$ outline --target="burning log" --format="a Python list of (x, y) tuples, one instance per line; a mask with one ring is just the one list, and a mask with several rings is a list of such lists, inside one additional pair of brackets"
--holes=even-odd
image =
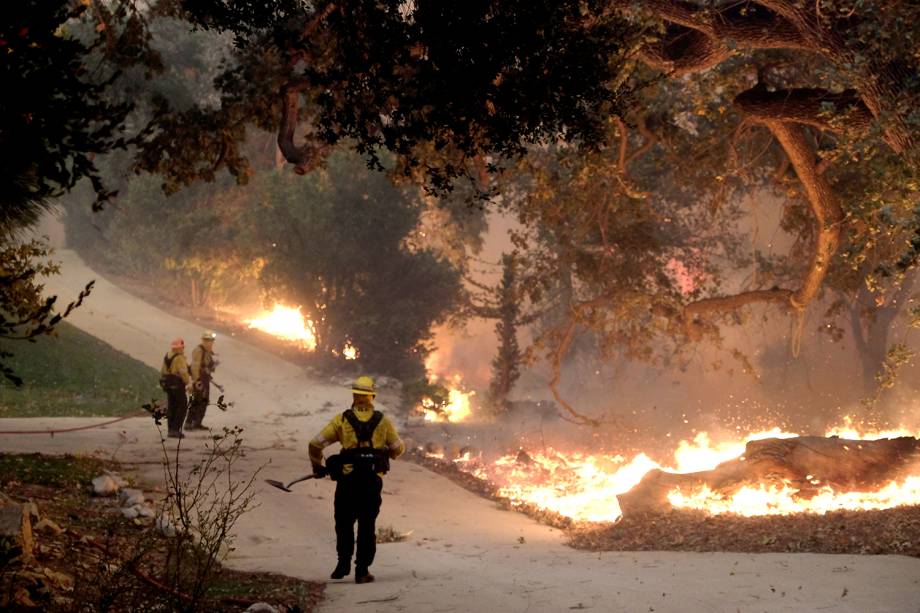
[(617, 497), (621, 510), (625, 514), (663, 510), (669, 505), (669, 494), (676, 489), (681, 490), (707, 488), (720, 494), (729, 496), (743, 487), (770, 485), (787, 486), (798, 490), (796, 497), (809, 498), (821, 488), (829, 487), (836, 491), (873, 491), (891, 482), (909, 476), (912, 468), (916, 470), (920, 461), (920, 439), (909, 437), (874, 440), (857, 440), (809, 436), (793, 438), (772, 438), (747, 442), (743, 456), (720, 464), (713, 470), (681, 474), (650, 470), (637, 485), (628, 492)]

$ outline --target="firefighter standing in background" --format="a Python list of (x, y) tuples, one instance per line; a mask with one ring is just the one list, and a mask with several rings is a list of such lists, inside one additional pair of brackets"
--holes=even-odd
[(206, 430), (202, 423), (209, 403), (209, 396), (211, 381), (211, 376), (216, 366), (216, 362), (213, 350), (216, 333), (209, 331), (202, 333), (201, 342), (193, 351), (190, 368), (193, 388), (187, 421), (185, 426), (185, 430)]
[[(368, 572), (376, 553), (376, 533), (375, 522), (381, 506), (382, 476), (389, 468), (389, 460), (397, 458), (406, 449), (390, 420), (379, 411), (375, 411), (373, 403), (376, 394), (373, 378), (361, 375), (352, 385), (353, 401), (352, 408), (335, 417), (309, 444), (309, 454), (314, 473), (319, 476), (330, 475), (337, 483), (334, 501), (334, 513), (338, 563), (331, 575), (331, 579), (340, 579), (350, 574), (352, 554), (356, 552), (354, 526), (357, 521), (357, 549), (355, 557), (355, 583), (366, 583), (374, 581), (374, 576)], [(323, 467), (323, 448), (335, 442), (341, 443), (342, 450), (338, 456), (332, 456)]]
[(170, 351), (165, 355), (161, 369), (160, 386), (167, 392), (168, 406), (167, 410), (168, 438), (183, 438), (182, 426), (186, 416), (188, 405), (186, 390), (191, 388), (191, 380), (188, 367), (184, 353), (184, 339), (177, 338), (172, 341)]

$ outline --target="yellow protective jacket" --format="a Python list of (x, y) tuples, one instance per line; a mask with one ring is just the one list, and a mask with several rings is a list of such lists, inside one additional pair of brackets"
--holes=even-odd
[(201, 379), (203, 372), (209, 376), (213, 370), (213, 351), (209, 351), (203, 345), (199, 345), (193, 350), (191, 364), (191, 373), (192, 381), (199, 382)]
[[(358, 444), (357, 435), (349, 422), (344, 418), (342, 414), (338, 414), (311, 440), (308, 447), (310, 460), (313, 465), (322, 465), (324, 460), (323, 449), (327, 446), (337, 442), (341, 444), (343, 450), (356, 448)], [(388, 417), (384, 415), (374, 431), (371, 440), (373, 448), (387, 451), (391, 459), (395, 459), (405, 452), (405, 445)], [(354, 412), (358, 419), (363, 422), (369, 421), (375, 409), (371, 406), (359, 408), (355, 405)], [(343, 469), (343, 474), (349, 474), (353, 469), (352, 465), (346, 464)]]
[[(161, 368), (160, 374), (163, 375), (171, 374), (180, 376), (184, 384), (188, 385), (190, 381), (190, 377), (188, 365), (183, 350), (171, 349), (167, 355)], [(171, 361), (168, 369), (166, 363), (171, 357)]]

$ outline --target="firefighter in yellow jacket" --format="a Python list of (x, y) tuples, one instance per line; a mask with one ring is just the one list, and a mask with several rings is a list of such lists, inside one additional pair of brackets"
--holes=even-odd
[[(351, 408), (333, 419), (309, 444), (309, 454), (314, 473), (320, 476), (330, 475), (337, 483), (334, 502), (334, 513), (338, 563), (331, 575), (331, 579), (340, 579), (350, 574), (352, 553), (355, 554), (355, 583), (371, 583), (375, 577), (368, 572), (376, 553), (376, 533), (375, 522), (381, 506), (382, 476), (389, 468), (389, 460), (397, 458), (405, 451), (405, 446), (390, 420), (379, 411), (374, 410), (373, 402), (376, 395), (374, 380), (366, 375), (357, 378), (352, 386), (353, 403)], [(323, 448), (338, 441), (343, 449), (337, 456), (331, 456), (324, 467)], [(355, 552), (355, 525), (357, 521), (357, 548)]]
[(182, 427), (186, 417), (188, 402), (186, 391), (191, 388), (191, 380), (188, 366), (184, 352), (184, 339), (176, 338), (171, 342), (170, 350), (164, 357), (161, 369), (160, 385), (167, 394), (167, 410), (168, 438), (183, 438)]
[(217, 335), (211, 331), (205, 331), (202, 335), (200, 344), (193, 350), (190, 368), (193, 388), (185, 428), (187, 430), (205, 430), (209, 429), (202, 424), (209, 402), (209, 395), (212, 375), (217, 364), (214, 353), (214, 342)]

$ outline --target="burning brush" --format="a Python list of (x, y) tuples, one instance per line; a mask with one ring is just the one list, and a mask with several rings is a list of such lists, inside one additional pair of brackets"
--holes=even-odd
[(615, 522), (625, 513), (683, 508), (703, 510), (711, 514), (730, 513), (745, 516), (789, 514), (802, 512), (819, 513), (843, 509), (866, 510), (920, 504), (920, 440), (907, 431), (864, 434), (837, 429), (829, 437), (801, 436), (776, 430), (754, 434), (741, 441), (713, 443), (705, 433), (679, 444), (671, 467), (664, 467), (643, 453), (629, 459), (620, 455), (589, 454), (547, 450), (541, 452), (512, 454), (491, 462), (463, 460), (451, 463), (458, 469), (495, 486), (496, 494), (516, 505), (544, 509), (578, 521)]

